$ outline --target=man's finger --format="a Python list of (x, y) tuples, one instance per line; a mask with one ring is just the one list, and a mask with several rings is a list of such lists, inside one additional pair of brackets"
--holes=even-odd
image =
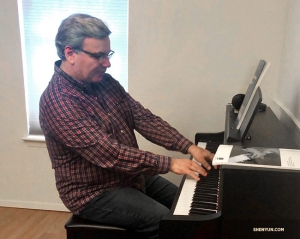
[(192, 162), (192, 164), (190, 168), (191, 171), (194, 172), (201, 174), (203, 176), (207, 176), (207, 173), (205, 169), (197, 163), (196, 162)]
[(197, 181), (201, 180), (200, 179), (200, 178), (195, 172), (191, 171), (187, 174), (196, 180)]

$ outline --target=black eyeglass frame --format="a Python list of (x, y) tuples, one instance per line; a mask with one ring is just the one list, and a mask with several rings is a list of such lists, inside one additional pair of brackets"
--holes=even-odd
[(110, 50), (110, 52), (108, 54), (100, 52), (96, 53), (92, 53), (88, 51), (84, 50), (80, 48), (74, 48), (74, 50), (82, 51), (83, 52), (93, 58), (97, 60), (100, 60), (100, 58), (103, 58), (103, 60), (110, 59), (113, 55), (115, 52), (112, 50)]

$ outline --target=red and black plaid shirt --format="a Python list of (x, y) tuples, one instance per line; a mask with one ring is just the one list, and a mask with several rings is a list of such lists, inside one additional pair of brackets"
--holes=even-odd
[(40, 124), (44, 133), (49, 154), (55, 174), (57, 188), (61, 198), (66, 207), (76, 214), (83, 208), (85, 204), (98, 195), (119, 186), (124, 186), (144, 190), (144, 179), (142, 175), (146, 174), (150, 175), (167, 173), (170, 168), (170, 157), (155, 154), (139, 149), (134, 132), (135, 129), (148, 140), (167, 149), (179, 151), (185, 154), (192, 142), (185, 138), (167, 123), (153, 114), (130, 96), (117, 81), (107, 74), (100, 83), (93, 84), (92, 89), (76, 81), (59, 68), (61, 61), (55, 63), (55, 73), (48, 86), (40, 98)]

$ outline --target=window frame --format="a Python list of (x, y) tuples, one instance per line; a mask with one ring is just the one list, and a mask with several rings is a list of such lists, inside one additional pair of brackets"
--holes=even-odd
[[(26, 101), (27, 127), (28, 136), (25, 139), (36, 141), (43, 141), (44, 137), (40, 127), (38, 117), (39, 109), (38, 105), (40, 96), (50, 81), (54, 71), (54, 62), (60, 58), (57, 55), (54, 41), (57, 30), (62, 20), (74, 13), (82, 12), (102, 19), (107, 24), (112, 33), (110, 37), (112, 49), (116, 52), (111, 60), (112, 67), (107, 70), (107, 73), (111, 74), (115, 79), (119, 80), (120, 84), (128, 91), (128, 9), (129, 5), (128, 0), (92, 0), (87, 4), (78, 0), (66, 1), (62, 2), (59, 0), (18, 0), (18, 7), (22, 54), (24, 82)], [(27, 24), (32, 24), (34, 30), (28, 32)], [(58, 9), (50, 6), (56, 6), (54, 2), (57, 2)], [(31, 43), (37, 40), (40, 45)], [(34, 58), (30, 54), (38, 54)], [(40, 84), (36, 88), (35, 84)], [(99, 4), (102, 4), (101, 10)], [(30, 48), (32, 44), (34, 49)], [(27, 15), (31, 15), (28, 19)]]

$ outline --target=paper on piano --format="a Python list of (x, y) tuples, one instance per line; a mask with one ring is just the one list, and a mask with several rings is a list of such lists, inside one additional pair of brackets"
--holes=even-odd
[(262, 167), (272, 168), (291, 169), (300, 170), (300, 150), (298, 149), (269, 148), (265, 147), (248, 147), (229, 145), (220, 145), (213, 159), (212, 165), (235, 165), (239, 166)]

